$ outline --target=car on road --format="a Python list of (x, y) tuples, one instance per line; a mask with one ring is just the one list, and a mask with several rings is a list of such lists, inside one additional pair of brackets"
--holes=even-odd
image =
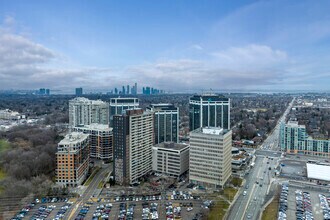
[(247, 191), (243, 191), (243, 196), (246, 196), (247, 195)]

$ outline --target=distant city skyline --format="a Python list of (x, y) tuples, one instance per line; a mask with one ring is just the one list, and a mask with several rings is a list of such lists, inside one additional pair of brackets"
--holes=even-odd
[(152, 1), (99, 1), (95, 2), (39, 1), (2, 0), (0, 6), (0, 90), (19, 89), (39, 90), (39, 88), (47, 88), (63, 93), (73, 94), (75, 88), (82, 87), (86, 93), (93, 91), (107, 92), (114, 88), (120, 89), (124, 86), (138, 84), (138, 94), (145, 87), (149, 86), (170, 92), (200, 92), (211, 89), (217, 91), (329, 91), (330, 75), (330, 19), (328, 12), (330, 1), (252, 1), (246, 0), (233, 2), (223, 1), (161, 1), (156, 3)]

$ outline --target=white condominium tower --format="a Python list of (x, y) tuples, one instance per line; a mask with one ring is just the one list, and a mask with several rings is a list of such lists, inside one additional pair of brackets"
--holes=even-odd
[(69, 123), (70, 127), (74, 127), (78, 126), (89, 125), (94, 123), (103, 124), (109, 124), (109, 104), (100, 100), (90, 100), (86, 98), (80, 97), (73, 99), (69, 101)]

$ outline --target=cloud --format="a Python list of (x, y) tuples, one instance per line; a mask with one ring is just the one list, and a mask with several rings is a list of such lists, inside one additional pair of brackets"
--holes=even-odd
[(195, 91), (205, 88), (212, 88), (217, 90), (226, 89), (242, 89), (255, 88), (261, 85), (275, 85), (281, 83), (282, 78), (285, 73), (277, 66), (287, 66), (289, 63), (288, 55), (284, 51), (272, 49), (270, 46), (253, 44), (242, 47), (232, 47), (225, 50), (211, 53), (210, 59), (201, 61), (202, 60), (179, 59), (181, 60), (164, 60), (153, 63), (149, 63), (142, 65), (129, 68), (127, 72), (134, 73), (138, 77), (143, 79), (142, 83), (146, 85), (149, 83), (169, 90), (176, 91), (184, 90)]
[[(57, 89), (69, 90), (77, 86), (81, 86), (92, 89), (108, 89), (137, 82), (141, 88), (143, 86), (152, 86), (169, 91), (196, 91), (207, 88), (219, 89), (248, 88), (252, 88), (262, 84), (267, 85), (273, 85), (279, 82), (282, 75), (281, 71), (276, 68), (280, 65), (285, 65), (288, 60), (288, 55), (283, 51), (274, 49), (266, 45), (253, 44), (240, 47), (230, 47), (224, 50), (216, 51), (206, 55), (210, 58), (208, 59), (168, 59), (164, 58), (158, 61), (145, 63), (140, 65), (130, 66), (125, 69), (119, 69), (79, 66), (74, 68), (67, 64), (65, 67), (61, 67), (61, 63), (65, 57), (44, 46), (33, 41), (25, 37), (3, 30), (0, 34), (0, 86), (3, 88), (14, 88), (35, 89), (41, 87), (47, 87)], [(194, 45), (195, 49), (202, 50), (202, 46)]]
[[(59, 88), (67, 90), (76, 86), (93, 87), (103, 87), (104, 88), (108, 86), (110, 81), (106, 79), (112, 78), (115, 83), (118, 79), (113, 74), (113, 70), (109, 68), (89, 67), (84, 67), (82, 66), (77, 68), (69, 67), (66, 60), (62, 60), (67, 57), (57, 53), (50, 49), (27, 38), (17, 34), (11, 29), (7, 27), (15, 22), (12, 17), (6, 17), (0, 28), (0, 89), (35, 89), (40, 87)], [(66, 63), (65, 67), (60, 68), (63, 63)]]
[(287, 62), (288, 58), (286, 52), (279, 50), (275, 50), (268, 46), (264, 45), (251, 44), (243, 47), (231, 47), (225, 50), (217, 52), (212, 53), (213, 56), (215, 56), (219, 64), (223, 67), (238, 69), (246, 68), (251, 69), (258, 69), (274, 67)]
[(203, 50), (203, 47), (202, 46), (198, 44), (195, 44), (191, 46), (192, 49), (199, 50)]
[(39, 44), (33, 42), (20, 36), (12, 34), (6, 33), (2, 33), (4, 34), (0, 34), (0, 67), (5, 68), (15, 68), (18, 66), (29, 66), (48, 62), (52, 60), (56, 55), (50, 50), (46, 48)]

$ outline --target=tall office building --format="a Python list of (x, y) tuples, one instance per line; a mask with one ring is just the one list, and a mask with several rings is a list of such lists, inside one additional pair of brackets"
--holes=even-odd
[(92, 124), (92, 123), (105, 124), (109, 124), (109, 104), (100, 100), (90, 100), (86, 98), (81, 97), (77, 97), (69, 101), (69, 124), (72, 128), (73, 127)]
[(83, 94), (83, 88), (76, 88), (75, 91), (75, 95), (78, 96), (82, 96)]
[(198, 128), (205, 127), (219, 127), (230, 130), (230, 99), (220, 95), (196, 95), (191, 97), (189, 101), (190, 131), (192, 131)]
[(80, 132), (82, 132), (86, 134), (89, 134), (90, 157), (105, 160), (105, 161), (113, 159), (113, 138), (112, 127), (111, 129), (108, 125), (98, 124), (90, 124), (92, 125), (87, 125), (80, 127), (75, 127), (74, 126), (73, 131)]
[(46, 89), (44, 88), (40, 88), (39, 91), (39, 95), (45, 95), (46, 93)]
[(201, 185), (207, 187), (216, 188), (223, 187), (226, 182), (231, 174), (231, 163), (232, 157), (231, 153), (232, 147), (232, 132), (229, 130), (225, 130), (221, 128), (203, 127), (190, 132), (190, 147), (189, 170), (189, 180), (193, 183)]
[(297, 121), (288, 121), (288, 123), (282, 123), (280, 129), (280, 144), (281, 150), (290, 153), (311, 155), (315, 156), (330, 157), (330, 140), (313, 139), (313, 138), (308, 136), (305, 125), (299, 125)]
[(152, 171), (152, 147), (154, 143), (153, 127), (154, 113), (147, 111), (145, 112), (141, 109), (136, 109), (134, 110), (128, 110), (122, 115), (116, 115), (113, 117), (114, 157), (114, 174), (116, 183), (122, 185), (138, 183), (142, 177)]
[(119, 114), (119, 115), (123, 113), (125, 111), (123, 110), (131, 109), (135, 109), (139, 108), (139, 100), (136, 98), (111, 98), (110, 101), (110, 124), (111, 128), (113, 124), (112, 122), (113, 116)]
[(151, 105), (148, 109), (154, 112), (155, 114), (154, 126), (155, 138), (155, 144), (158, 144), (164, 142), (174, 142), (178, 143), (179, 139), (179, 108), (176, 107), (172, 104), (151, 104)]
[(131, 86), (127, 85), (126, 94), (130, 94), (130, 87)]
[(150, 87), (146, 87), (145, 90), (146, 95), (150, 95), (151, 93), (151, 88)]
[(137, 87), (137, 83), (135, 83), (134, 88), (134, 95), (137, 95), (138, 88)]
[(85, 179), (88, 173), (89, 165), (89, 141), (88, 134), (78, 133), (80, 132), (73, 132), (67, 135), (66, 135), (64, 139), (59, 142), (56, 155), (57, 164), (56, 175), (56, 183), (60, 185), (67, 186), (74, 186), (81, 185)]

